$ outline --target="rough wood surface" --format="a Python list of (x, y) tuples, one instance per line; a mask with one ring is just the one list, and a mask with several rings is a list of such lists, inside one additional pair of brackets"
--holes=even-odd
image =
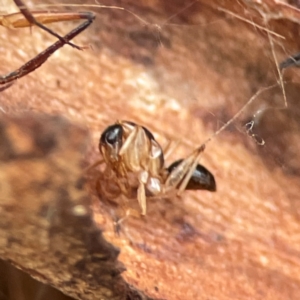
[[(286, 39), (272, 35), (276, 56), (279, 61), (299, 51), (299, 11), (295, 6), (274, 0), (254, 1), (224, 1), (218, 4), (203, 0), (195, 2), (179, 1), (107, 1), (111, 5), (119, 5), (141, 16), (148, 26), (126, 11), (116, 10), (97, 10), (97, 20), (93, 26), (74, 41), (81, 45), (91, 44), (93, 49), (81, 52), (66, 46), (56, 54), (42, 67), (0, 94), (0, 105), (4, 114), (20, 114), (31, 111), (63, 115), (73, 122), (82, 124), (88, 128), (92, 137), (86, 163), (90, 163), (99, 158), (97, 147), (100, 131), (117, 119), (127, 119), (143, 124), (151, 130), (163, 145), (168, 139), (179, 139), (183, 142), (170, 158), (183, 157), (207, 138), (224, 122), (231, 118), (260, 88), (272, 85), (277, 82), (278, 76), (267, 32), (253, 26), (252, 21), (277, 33)], [(130, 218), (122, 225), (120, 237), (113, 232), (113, 221), (118, 211), (100, 202), (90, 185), (90, 198), (93, 202), (94, 218), (107, 241), (121, 249), (119, 259), (127, 269), (122, 275), (126, 282), (151, 297), (167, 299), (298, 299), (300, 295), (299, 253), (300, 249), (299, 226), (299, 118), (299, 71), (291, 68), (284, 71), (288, 108), (284, 108), (280, 86), (262, 94), (228, 130), (209, 144), (201, 162), (216, 175), (218, 193), (187, 193), (180, 199), (152, 200), (149, 204), (149, 213), (145, 219)], [(48, 35), (36, 29), (15, 31), (1, 28), (1, 74), (10, 71), (43, 49), (52, 41)], [(257, 135), (256, 139), (246, 134), (244, 125), (251, 120), (256, 121), (252, 133)], [(53, 28), (64, 33), (73, 26), (57, 24)], [(251, 21), (246, 23), (232, 16), (228, 11)], [(86, 299), (82, 288), (75, 297)], [(73, 284), (66, 292), (73, 295), (76, 288)], [(257, 139), (266, 141), (263, 147), (256, 144)], [(51, 278), (46, 271), (44, 281)], [(9, 260), (16, 262), (13, 255)], [(62, 290), (67, 287), (56, 286)]]
[(82, 153), (87, 143), (87, 132), (79, 127), (73, 126), (60, 117), (50, 117), (28, 114), (21, 117), (2, 117), (0, 121), (1, 134), (0, 139), (1, 191), (0, 254), (1, 258), (10, 261), (19, 268), (27, 272), (32, 276), (55, 287), (76, 298), (81, 298), (82, 292), (85, 299), (94, 299), (93, 293), (106, 299), (123, 299), (120, 295), (125, 294), (126, 285), (119, 275), (125, 268), (116, 261), (119, 250), (106, 242), (103, 238), (100, 230), (93, 222), (87, 195), (83, 188), (84, 184), (82, 169)]

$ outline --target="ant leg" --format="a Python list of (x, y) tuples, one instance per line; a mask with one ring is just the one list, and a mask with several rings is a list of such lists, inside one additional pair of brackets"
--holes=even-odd
[(205, 144), (202, 145), (194, 151), (194, 152), (190, 157), (192, 160), (190, 165), (187, 169), (188, 172), (186, 173), (185, 174), (184, 180), (181, 183), (178, 190), (178, 194), (184, 191), (196, 168), (201, 155), (205, 148)]
[(34, 25), (38, 27), (52, 35), (59, 39), (60, 41), (66, 43), (64, 44), (68, 44), (74, 48), (81, 50), (82, 48), (70, 42), (69, 41), (66, 37), (62, 37), (44, 25), (38, 21), (36, 19), (33, 15), (27, 8), (23, 2), (22, 0), (13, 0), (14, 2), (18, 7), (20, 11), (30, 24)]
[(115, 206), (117, 206), (117, 203), (112, 199), (115, 199), (119, 197), (122, 193), (119, 190), (114, 193), (107, 191), (107, 190), (103, 185), (103, 177), (102, 179), (100, 175), (96, 182), (96, 188), (98, 196), (100, 197), (102, 202), (106, 202), (108, 204)]
[(99, 160), (94, 163), (86, 168), (85, 168), (83, 172), (86, 173), (87, 173), (91, 170), (100, 165), (104, 162), (103, 158), (102, 160)]
[(196, 168), (200, 157), (205, 148), (205, 144), (204, 144), (198, 148), (190, 155), (179, 164), (175, 169), (171, 171), (166, 180), (164, 188), (164, 192), (169, 192), (175, 189), (177, 189), (177, 188), (179, 184), (178, 193), (176, 194), (180, 194), (183, 190), (184, 191)]
[(137, 196), (138, 202), (140, 206), (142, 211), (141, 213), (142, 215), (146, 215), (146, 208), (147, 210), (146, 203), (146, 198), (145, 183), (146, 185), (149, 177), (149, 176), (148, 172), (143, 171), (139, 176), (139, 184), (137, 192)]
[(115, 233), (118, 235), (120, 235), (121, 229), (121, 224), (128, 219), (128, 218), (133, 216), (134, 217), (140, 218), (140, 216), (139, 212), (133, 209), (129, 208), (130, 209), (126, 209), (125, 216), (121, 218), (114, 221), (114, 225)]
[[(99, 171), (98, 174), (96, 181), (96, 190), (98, 194), (98, 196), (102, 199), (104, 198), (106, 202), (116, 205), (116, 202), (112, 200), (115, 199), (121, 195), (123, 193), (122, 192), (118, 185), (118, 189), (117, 189), (109, 191), (107, 189), (109, 181), (115, 181), (115, 173), (109, 168), (105, 168), (104, 172)], [(93, 165), (90, 167), (95, 167), (96, 165), (99, 161)]]
[(65, 45), (65, 40), (69, 41), (86, 29), (95, 19), (95, 15), (90, 12), (82, 12), (81, 15), (83, 19), (88, 19), (86, 21), (64, 36), (64, 40), (62, 41), (60, 40), (55, 43), (42, 52), (18, 69), (3, 76), (0, 76), (0, 84), (5, 84), (11, 82), (24, 76), (32, 72), (39, 67), (56, 51)]
[(139, 126), (135, 126), (133, 130), (130, 133), (124, 142), (121, 148), (120, 149), (119, 154), (120, 156), (124, 155), (124, 154), (129, 148), (133, 142), (137, 135), (140, 128)]
[(179, 145), (181, 141), (179, 139), (174, 142), (170, 140), (171, 141), (168, 141), (166, 146), (165, 146), (163, 151), (164, 155), (164, 159), (166, 160), (171, 153), (174, 152), (174, 151)]
[[(122, 195), (123, 195), (129, 199), (132, 198), (132, 193), (130, 187), (130, 186), (127, 180), (125, 182), (121, 182), (120, 180), (121, 179), (117, 177), (117, 178), (116, 182), (120, 190)], [(125, 179), (126, 179), (126, 177), (122, 178)]]
[(151, 149), (151, 142), (153, 146), (153, 141), (150, 141), (143, 127), (136, 125), (128, 135), (122, 145), (119, 151), (119, 155), (122, 157), (126, 157), (126, 164), (131, 167), (131, 171), (138, 167), (147, 168), (148, 161), (149, 157), (149, 152)]

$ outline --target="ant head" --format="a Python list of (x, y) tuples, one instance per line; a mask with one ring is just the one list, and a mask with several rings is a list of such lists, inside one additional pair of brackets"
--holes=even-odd
[[(186, 187), (186, 190), (205, 190), (212, 191), (212, 192), (216, 191), (216, 183), (213, 175), (203, 166), (199, 164), (198, 164), (191, 177)], [(183, 160), (184, 159), (180, 159), (174, 162), (166, 169), (169, 174), (175, 169), (176, 169)]]
[(118, 161), (118, 154), (120, 149), (122, 145), (123, 129), (122, 125), (118, 124), (114, 124), (106, 128), (104, 132), (101, 135), (99, 143), (99, 150), (103, 156), (105, 160), (110, 162), (114, 162)]

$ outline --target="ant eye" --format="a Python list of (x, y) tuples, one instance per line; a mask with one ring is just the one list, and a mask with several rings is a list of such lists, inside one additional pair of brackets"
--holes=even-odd
[[(186, 190), (201, 190), (216, 191), (216, 183), (213, 175), (203, 166), (199, 164), (198, 164), (191, 177), (186, 187)], [(167, 169), (168, 173), (170, 173), (179, 166), (179, 165), (183, 160), (184, 159), (180, 159), (171, 164)]]
[(116, 125), (109, 126), (102, 134), (100, 138), (100, 145), (106, 145), (108, 144), (112, 146), (116, 144), (117, 143), (119, 143), (119, 145), (122, 143), (123, 129), (121, 125), (119, 124), (114, 124)]

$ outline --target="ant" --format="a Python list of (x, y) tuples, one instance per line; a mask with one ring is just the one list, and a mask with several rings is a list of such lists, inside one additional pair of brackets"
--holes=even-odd
[[(145, 127), (129, 121), (117, 121), (116, 123), (107, 127), (101, 135), (99, 143), (99, 150), (102, 155), (104, 160), (98, 162), (91, 167), (93, 167), (105, 162), (106, 167), (103, 173), (104, 178), (114, 178), (122, 194), (130, 195), (130, 175), (136, 174), (138, 182), (137, 194), (137, 198), (141, 211), (141, 215), (146, 215), (146, 194), (149, 193), (153, 196), (162, 195), (177, 190), (181, 192), (185, 190), (201, 190), (216, 191), (216, 185), (214, 177), (205, 167), (197, 163), (200, 153), (204, 151), (204, 146), (198, 148), (190, 155), (184, 159), (180, 159), (174, 162), (169, 167), (165, 167), (164, 151), (151, 132)], [(103, 191), (101, 182), (99, 188)]]
[(137, 193), (137, 199), (140, 206), (142, 215), (146, 215), (146, 197), (149, 193), (153, 196), (164, 195), (175, 190), (179, 194), (185, 190), (201, 190), (216, 191), (216, 185), (214, 177), (206, 168), (198, 163), (198, 161), (207, 144), (210, 142), (238, 118), (246, 108), (250, 106), (253, 101), (265, 92), (279, 86), (276, 84), (259, 89), (230, 120), (225, 123), (199, 147), (198, 147), (188, 156), (184, 159), (177, 160), (168, 167), (165, 166), (165, 158), (166, 154), (151, 132), (145, 127), (129, 121), (118, 121), (114, 124), (107, 127), (100, 136), (99, 146), (99, 150), (104, 159), (96, 162), (87, 168), (86, 172), (105, 162), (105, 170), (101, 172), (97, 181), (97, 188), (105, 194), (107, 194), (102, 183), (108, 179), (112, 182), (116, 183), (119, 189), (115, 195), (108, 195), (108, 198), (112, 197), (116, 197), (122, 194), (131, 196), (130, 180), (132, 175), (137, 175), (138, 184)]
[[(74, 13), (68, 12), (29, 11), (21, 0), (13, 0), (21, 12), (2, 15), (0, 17), (0, 25), (10, 28), (21, 28), (35, 25), (36, 26), (44, 30), (59, 39), (58, 41), (50, 46), (45, 50), (16, 70), (7, 74), (0, 76), (0, 84), (5, 84), (5, 87), (1, 88), (1, 91), (10, 86), (13, 81), (22, 77), (32, 72), (39, 67), (56, 51), (67, 44), (78, 50), (82, 50), (87, 47), (79, 47), (69, 41), (86, 29), (95, 20), (95, 14), (91, 12), (78, 12)], [(44, 25), (45, 24), (49, 23), (73, 20), (79, 20), (82, 19), (87, 20), (78, 26), (63, 37), (62, 37)]]

